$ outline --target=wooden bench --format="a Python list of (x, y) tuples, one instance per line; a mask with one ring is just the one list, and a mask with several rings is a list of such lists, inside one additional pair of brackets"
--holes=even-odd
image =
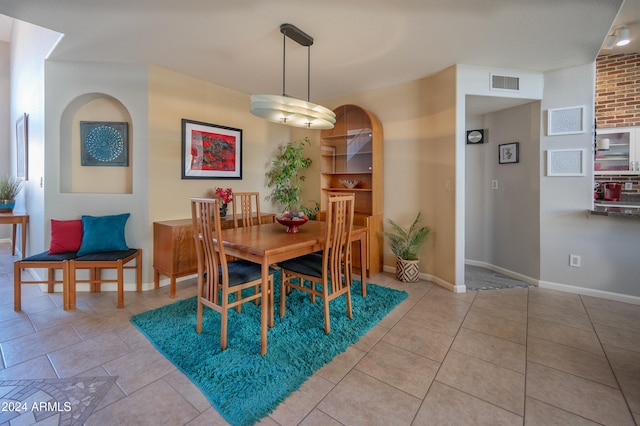
[[(48, 293), (54, 293), (54, 284), (62, 284), (63, 288), (63, 299), (66, 299), (67, 290), (69, 281), (69, 261), (77, 256), (73, 253), (49, 254), (48, 251), (14, 262), (14, 311), (21, 311), (21, 285), (26, 284), (48, 284)], [(28, 281), (23, 278), (22, 271), (28, 268), (39, 269), (47, 269), (47, 280), (42, 280)], [(59, 279), (55, 279), (55, 270), (62, 270), (62, 277)]]
[[(53, 286), (58, 283), (63, 283), (63, 309), (71, 310), (76, 308), (76, 284), (81, 283), (90, 283), (90, 292), (99, 292), (102, 283), (113, 282), (117, 283), (118, 297), (117, 308), (124, 308), (124, 269), (136, 269), (136, 292), (142, 292), (142, 249), (128, 249), (130, 250), (96, 253), (78, 257), (75, 253), (51, 254), (45, 252), (14, 262), (14, 310), (21, 311), (21, 284), (47, 284), (49, 293), (53, 292)], [(48, 269), (48, 280), (27, 281), (22, 278), (22, 271), (27, 268)], [(117, 275), (115, 279), (102, 278), (102, 269), (115, 269)], [(80, 268), (89, 270), (90, 279), (78, 279), (76, 273)], [(60, 280), (55, 280), (55, 273), (58, 269), (62, 271), (62, 276)], [(135, 265), (129, 264), (135, 260)]]

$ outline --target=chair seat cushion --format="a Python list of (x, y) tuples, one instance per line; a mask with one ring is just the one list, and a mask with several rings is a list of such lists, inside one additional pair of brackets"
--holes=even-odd
[(322, 278), (322, 256), (316, 253), (312, 253), (278, 263), (281, 268), (292, 272), (320, 278)]
[(21, 260), (23, 262), (57, 262), (74, 259), (76, 256), (76, 252), (69, 252), (61, 253), (49, 254), (49, 250), (41, 253), (33, 255)]
[(113, 251), (96, 253), (80, 256), (75, 259), (77, 261), (115, 261), (126, 258), (135, 254), (139, 249), (127, 249), (129, 250)]
[[(229, 285), (230, 287), (242, 284), (248, 282), (260, 279), (261, 277), (261, 265), (259, 264), (244, 260), (236, 260), (236, 261), (228, 263)], [(275, 273), (275, 269), (269, 267), (269, 274), (271, 275)], [(221, 271), (219, 268), (219, 279), (222, 280)]]

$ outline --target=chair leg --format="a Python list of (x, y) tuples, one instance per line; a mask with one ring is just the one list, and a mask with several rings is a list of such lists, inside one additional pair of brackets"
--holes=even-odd
[(352, 305), (350, 288), (347, 288), (346, 296), (347, 300), (346, 299), (347, 305), (347, 310), (348, 318), (351, 319), (352, 319), (353, 314), (352, 313)]
[(289, 278), (286, 274), (284, 270), (282, 270), (281, 275), (280, 301), (280, 317), (284, 317), (286, 309), (286, 295), (289, 289), (289, 288), (286, 284), (286, 283)]
[(330, 321), (329, 300), (327, 286), (329, 284), (323, 284), (323, 305), (324, 309), (325, 329), (325, 333), (328, 334), (330, 333)]
[(223, 308), (221, 314), (221, 331), (220, 340), (221, 350), (225, 350), (227, 346), (227, 335), (228, 313), (228, 308), (226, 308), (225, 304), (223, 304)]
[[(268, 281), (268, 310), (270, 314), (269, 323), (269, 327), (272, 328), (274, 327), (274, 284), (273, 277), (274, 276), (270, 275)], [(264, 301), (261, 302), (264, 303)]]

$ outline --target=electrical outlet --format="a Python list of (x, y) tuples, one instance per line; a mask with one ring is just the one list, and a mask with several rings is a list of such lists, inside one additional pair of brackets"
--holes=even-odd
[(496, 190), (498, 189), (498, 180), (492, 180), (491, 183), (491, 189)]
[(633, 190), (633, 182), (625, 182), (624, 185), (624, 190)]
[(445, 185), (444, 189), (447, 191), (449, 191), (451, 188), (451, 180), (447, 179), (445, 181)]
[(570, 256), (569, 262), (569, 266), (574, 267), (581, 267), (581, 256), (572, 254)]

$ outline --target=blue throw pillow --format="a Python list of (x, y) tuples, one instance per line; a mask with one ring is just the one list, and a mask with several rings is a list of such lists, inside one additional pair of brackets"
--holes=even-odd
[(81, 256), (94, 253), (129, 250), (125, 238), (125, 225), (131, 213), (124, 214), (94, 217), (95, 216), (82, 215), (83, 234), (81, 245), (79, 250), (76, 256)]

